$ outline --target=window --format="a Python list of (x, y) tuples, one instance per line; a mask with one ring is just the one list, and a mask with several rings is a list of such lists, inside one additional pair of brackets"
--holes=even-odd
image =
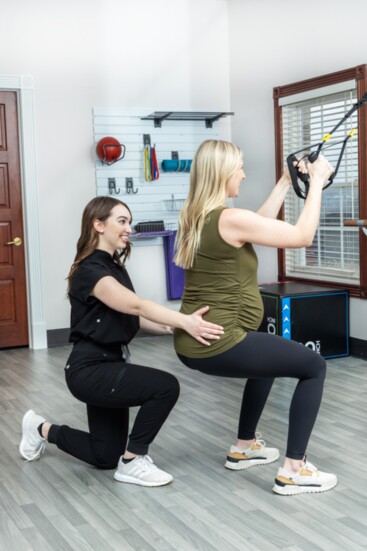
[[(320, 221), (312, 246), (307, 248), (279, 250), (279, 280), (300, 280), (326, 285), (348, 288), (352, 295), (367, 298), (367, 279), (366, 268), (367, 262), (366, 237), (358, 227), (344, 226), (344, 220), (367, 218), (366, 165), (366, 141), (367, 117), (363, 112), (366, 106), (356, 111), (339, 127), (322, 151), (334, 167), (337, 163), (342, 144), (334, 144), (343, 139), (352, 128), (358, 128), (358, 132), (348, 142), (336, 177), (332, 185), (323, 192)], [(289, 154), (309, 144), (317, 144), (326, 133), (333, 129), (343, 116), (366, 91), (365, 65), (357, 68), (274, 89), (277, 175), (279, 176)], [(282, 218), (291, 223), (295, 223), (303, 206), (303, 200), (289, 192), (282, 211)]]

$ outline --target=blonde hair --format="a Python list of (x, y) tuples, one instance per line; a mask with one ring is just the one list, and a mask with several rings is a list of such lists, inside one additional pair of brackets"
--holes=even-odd
[(237, 146), (227, 141), (215, 140), (207, 140), (202, 143), (196, 153), (191, 166), (190, 175), (190, 186), (189, 193), (179, 217), (179, 224), (175, 244), (175, 264), (185, 269), (191, 268), (200, 243), (201, 234), (206, 218), (211, 211), (226, 204), (227, 194), (227, 184), (241, 165), (243, 157), (242, 152)]

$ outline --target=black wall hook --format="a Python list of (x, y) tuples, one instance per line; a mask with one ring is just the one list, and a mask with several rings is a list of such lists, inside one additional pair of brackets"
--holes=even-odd
[(120, 189), (117, 190), (116, 185), (116, 179), (114, 178), (108, 178), (108, 182), (109, 194), (113, 195), (114, 194), (120, 194)]
[(125, 180), (126, 193), (129, 194), (134, 194), (138, 193), (138, 189), (134, 189), (134, 185), (133, 178), (131, 177), (127, 177)]

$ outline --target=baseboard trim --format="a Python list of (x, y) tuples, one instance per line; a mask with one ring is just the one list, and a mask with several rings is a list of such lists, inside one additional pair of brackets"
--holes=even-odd
[(61, 329), (47, 330), (47, 347), (62, 346), (68, 344), (69, 344), (69, 339), (70, 329), (68, 328), (63, 328)]
[[(58, 346), (63, 346), (69, 344), (69, 340), (70, 330), (69, 328), (61, 328), (63, 329), (47, 330), (47, 348)], [(154, 334), (141, 331), (139, 331), (136, 336), (136, 338), (150, 337)]]
[(350, 348), (350, 355), (356, 357), (360, 358), (364, 360), (367, 360), (367, 341), (365, 340), (350, 337), (350, 342), (349, 340)]

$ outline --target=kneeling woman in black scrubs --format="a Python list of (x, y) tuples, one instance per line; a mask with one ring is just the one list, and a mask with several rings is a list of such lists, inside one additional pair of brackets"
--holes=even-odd
[[(171, 333), (170, 327), (176, 327), (184, 330), (200, 342), (209, 346), (212, 339), (219, 339), (224, 329), (201, 319), (209, 308), (203, 308), (191, 315), (185, 315), (171, 310), (136, 295), (124, 263), (130, 252), (131, 212), (126, 204), (112, 197), (98, 197), (91, 200), (84, 209), (81, 232), (77, 245), (77, 253), (68, 277), (68, 293), (71, 304), (71, 329), (70, 338), (73, 348), (65, 368), (66, 382), (72, 394), (87, 405), (89, 433), (62, 425), (51, 424), (31, 409), (24, 415), (22, 425), (23, 434), (19, 450), (22, 456), (29, 461), (38, 459), (44, 450), (47, 441), (69, 454), (101, 469), (117, 468), (114, 477), (118, 481), (150, 486), (161, 486), (172, 481), (172, 476), (158, 468), (147, 453), (149, 447), (178, 399), (179, 383), (173, 375), (160, 370), (129, 363), (127, 346), (140, 328), (160, 334)], [(129, 407), (140, 406), (129, 436)]]

